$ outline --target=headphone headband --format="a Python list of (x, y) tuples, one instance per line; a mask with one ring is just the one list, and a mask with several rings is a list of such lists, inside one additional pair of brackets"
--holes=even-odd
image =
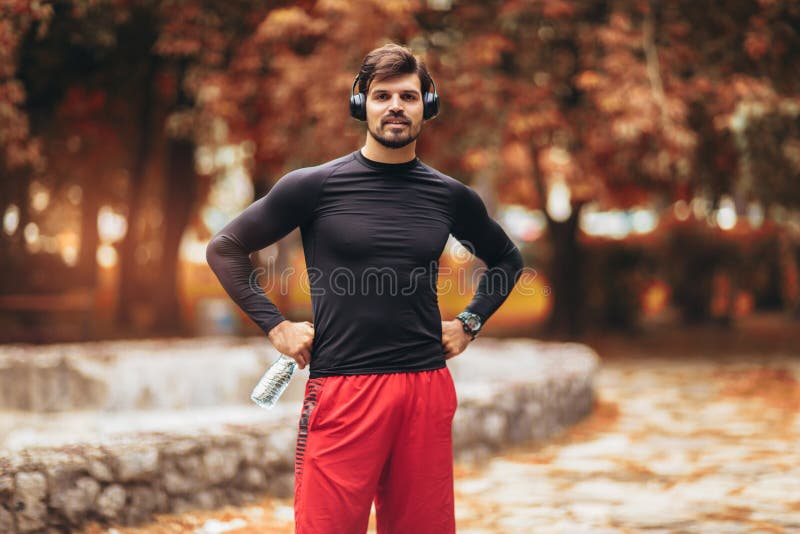
[[(360, 73), (355, 76), (351, 89), (350, 104), (350, 113), (353, 118), (362, 121), (366, 121), (366, 94), (362, 92), (355, 92), (360, 77)], [(431, 76), (429, 78), (434, 92), (426, 91), (423, 95), (423, 119), (429, 120), (437, 116), (439, 109), (439, 100), (437, 88), (435, 82)]]
[[(355, 76), (351, 89), (351, 95), (354, 94), (355, 89), (358, 82), (360, 78), (360, 73)], [(435, 82), (432, 77), (429, 77), (431, 84), (433, 88), (433, 92), (434, 94), (438, 94), (437, 88)]]

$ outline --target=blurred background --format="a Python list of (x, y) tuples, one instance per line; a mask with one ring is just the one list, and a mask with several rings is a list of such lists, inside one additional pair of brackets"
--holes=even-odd
[[(416, 151), (424, 161), (474, 188), (523, 253), (527, 272), (466, 356), (450, 363), (460, 387), (455, 452), (472, 454), (469, 443), (498, 459), (484, 472), (456, 464), (459, 524), (476, 532), (575, 532), (574, 528), (658, 528), (704, 532), (795, 531), (799, 526), (800, 359), (800, 3), (794, 0), (584, 0), (307, 0), (298, 2), (237, 0), (3, 0), (0, 14), (0, 531), (39, 531), (48, 524), (70, 531), (89, 520), (125, 524), (147, 522), (153, 513), (215, 507), (270, 496), (258, 509), (213, 517), (253, 526), (253, 532), (291, 532), (292, 462), (302, 385), (297, 379), (272, 413), (248, 404), (248, 392), (275, 355), (261, 331), (231, 302), (204, 261), (210, 237), (291, 169), (318, 164), (360, 148), (365, 127), (349, 117), (347, 100), (354, 77), (366, 52), (389, 41), (406, 44), (426, 60), (439, 89), (443, 112), (425, 126)], [(299, 231), (252, 256), (253, 264), (286, 280), (261, 277), (266, 292), (290, 320), (312, 320)], [(444, 319), (452, 319), (470, 300), (481, 264), (451, 239), (441, 257), (439, 304)], [(182, 515), (170, 532), (224, 532), (204, 516)], [(543, 442), (509, 454), (500, 448), (521, 443), (518, 431), (534, 431)], [(493, 384), (497, 397), (474, 396)]]
[[(729, 0), (724, 5), (691, 0), (602, 2), (445, 0), (253, 2), (66, 0), (52, 3), (12, 0), (0, 5), (0, 327), (0, 341), (45, 342), (223, 333), (256, 334), (258, 329), (231, 304), (204, 261), (208, 238), (292, 168), (317, 164), (360, 147), (364, 128), (348, 117), (347, 95), (364, 53), (388, 41), (407, 44), (426, 59), (441, 91), (443, 114), (426, 126), (417, 150), (423, 160), (475, 188), (525, 255), (529, 292), (514, 294), (488, 325), (488, 333), (577, 339), (595, 330), (644, 331), (650, 326), (713, 323), (730, 327), (763, 313), (790, 323), (799, 315), (798, 263), (800, 259), (800, 7), (795, 1)], [(256, 263), (304, 271), (298, 232), (254, 257)], [(286, 290), (268, 293), (290, 319), (310, 318), (310, 297), (297, 276)], [(458, 314), (472, 293), (441, 295), (443, 316)], [(457, 255), (455, 244), (444, 251), (442, 266), (451, 265)]]

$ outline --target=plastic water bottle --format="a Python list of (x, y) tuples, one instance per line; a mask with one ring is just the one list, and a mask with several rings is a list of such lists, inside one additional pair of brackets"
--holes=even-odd
[(251, 394), (251, 400), (262, 407), (268, 409), (273, 407), (288, 385), (293, 372), (297, 365), (294, 359), (288, 356), (282, 354), (266, 371), (253, 390)]

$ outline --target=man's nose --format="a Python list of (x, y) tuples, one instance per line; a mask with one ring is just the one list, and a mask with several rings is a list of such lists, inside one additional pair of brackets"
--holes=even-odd
[(396, 95), (392, 97), (389, 110), (394, 112), (401, 111), (403, 110), (402, 103), (402, 101), (399, 95)]

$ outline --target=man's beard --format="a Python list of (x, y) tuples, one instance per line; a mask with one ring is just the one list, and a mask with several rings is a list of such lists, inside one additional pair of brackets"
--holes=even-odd
[(385, 147), (392, 149), (402, 148), (410, 144), (416, 140), (421, 131), (421, 124), (415, 133), (412, 129), (412, 125), (409, 120), (409, 124), (407, 127), (408, 131), (406, 134), (399, 136), (391, 135), (391, 137), (384, 135), (377, 131), (375, 131), (370, 127), (367, 128), (370, 135), (380, 144)]

